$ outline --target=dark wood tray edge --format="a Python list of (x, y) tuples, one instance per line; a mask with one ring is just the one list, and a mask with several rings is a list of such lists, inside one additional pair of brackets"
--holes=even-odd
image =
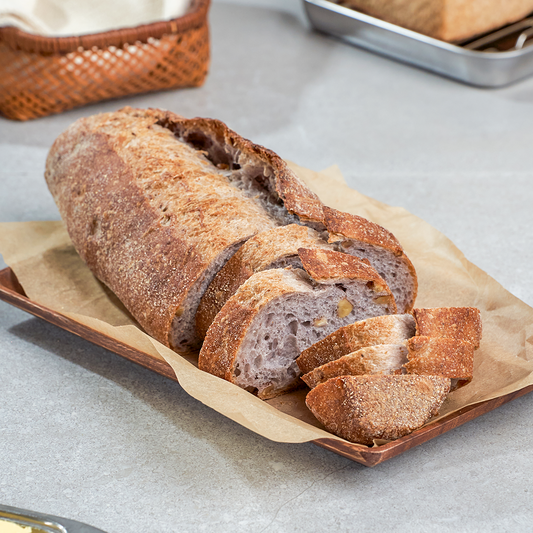
[[(468, 406), (395, 441), (373, 448), (369, 448), (337, 439), (321, 438), (313, 440), (314, 444), (369, 467), (375, 466), (404, 452), (466, 423), (508, 402), (533, 391), (533, 384), (521, 389), (497, 398)], [(155, 359), (150, 354), (134, 349), (127, 345), (31, 300), (27, 296), (12, 270), (8, 267), (0, 271), (0, 299), (14, 306), (138, 364), (173, 380), (178, 381), (173, 370), (166, 362)]]

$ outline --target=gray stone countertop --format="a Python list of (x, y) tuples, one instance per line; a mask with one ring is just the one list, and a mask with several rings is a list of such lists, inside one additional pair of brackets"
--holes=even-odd
[[(417, 531), (530, 531), (533, 520), (533, 452), (532, 395), (525, 396), (371, 470), (311, 444), (279, 444), (255, 435), (189, 397), (179, 385), (12, 307), (0, 301), (0, 503), (85, 521), (110, 533), (226, 531)], [(211, 10), (212, 64), (208, 80), (202, 88), (145, 95), (106, 102), (23, 124), (0, 118), (0, 221), (48, 220), (60, 218), (41, 176), (47, 151), (56, 136), (77, 118), (126, 105), (167, 108), (183, 115), (219, 117), (239, 133), (293, 161), (316, 171), (337, 163), (351, 187), (389, 204), (402, 206), (442, 231), (474, 262), (529, 305), (533, 305), (533, 192), (532, 145), (533, 78), (496, 91), (470, 87), (344, 44), (310, 30), (297, 0), (242, 2), (238, 5), (215, 0)]]

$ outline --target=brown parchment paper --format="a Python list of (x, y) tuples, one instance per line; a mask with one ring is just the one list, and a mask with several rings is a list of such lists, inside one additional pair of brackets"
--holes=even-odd
[[(144, 333), (114, 295), (94, 277), (75, 251), (62, 222), (0, 223), (0, 251), (6, 263), (12, 268), (30, 299), (161, 360), (165, 360), (173, 369), (181, 386), (193, 397), (252, 431), (272, 440), (282, 442), (304, 442), (324, 437), (341, 439), (323, 430), (304, 405), (306, 391), (302, 390), (265, 402), (229, 383), (197, 369), (194, 355), (184, 356), (175, 353)], [(473, 306), (480, 308), (483, 322), (483, 339), (475, 358), (474, 379), (469, 385), (451, 394), (440, 410), (439, 418), (471, 404), (501, 396), (533, 384), (533, 309), (507, 291), (483, 271), (468, 261), (449, 239), (425, 222), (399, 207), (391, 207), (358, 193), (347, 186), (338, 168), (334, 166), (318, 173), (289, 163), (299, 176), (318, 194), (326, 205), (366, 217), (392, 231), (400, 241), (416, 268), (420, 280), (416, 307)]]

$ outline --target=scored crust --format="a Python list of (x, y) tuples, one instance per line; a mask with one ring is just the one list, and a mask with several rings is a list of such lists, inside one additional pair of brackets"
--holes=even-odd
[(415, 323), (413, 318), (410, 314), (397, 315), (393, 314), (369, 318), (343, 327), (321, 340), (302, 352), (296, 361), (301, 371), (305, 374), (310, 372), (315, 368), (365, 347), (383, 344), (400, 344), (415, 334)]
[(351, 442), (372, 445), (375, 439), (393, 440), (408, 434), (425, 424), (429, 419), (437, 414), (450, 389), (450, 379), (436, 376), (398, 375), (367, 375), (363, 376), (342, 376), (333, 378), (317, 386), (308, 393), (305, 403), (317, 419), (331, 432)]
[(301, 265), (297, 249), (312, 247), (331, 249), (331, 245), (327, 244), (316, 231), (310, 228), (293, 224), (261, 232), (247, 241), (217, 274), (203, 296), (196, 315), (196, 326), (198, 335), (204, 339), (209, 327), (218, 313), (226, 302), (247, 279), (253, 274), (267, 269), (280, 268), (291, 265), (296, 267)]
[[(257, 169), (261, 172), (255, 177), (259, 182), (260, 186), (290, 213), (297, 215), (300, 220), (323, 229), (323, 204), (316, 194), (310, 191), (280, 157), (271, 150), (256, 144), (244, 138), (229, 128), (221, 120), (204, 118), (180, 119), (174, 113), (150, 109), (149, 111), (158, 114), (158, 123), (171, 131), (178, 137), (182, 138), (200, 150), (204, 151), (208, 158), (221, 168), (230, 170), (246, 166), (255, 166), (260, 162), (264, 166)], [(218, 147), (223, 146), (223, 151)]]
[(343, 356), (335, 360), (316, 368), (310, 372), (302, 376), (302, 379), (311, 389), (331, 378), (346, 375), (390, 374), (401, 368), (403, 364), (407, 362), (407, 347), (397, 344), (384, 344), (364, 348)]
[(464, 341), (468, 341), (477, 348), (479, 347), (482, 335), (482, 323), (479, 309), (472, 307), (451, 307), (447, 308), (418, 308), (413, 310), (413, 315), (416, 321), (417, 335), (420, 336), (454, 338)]

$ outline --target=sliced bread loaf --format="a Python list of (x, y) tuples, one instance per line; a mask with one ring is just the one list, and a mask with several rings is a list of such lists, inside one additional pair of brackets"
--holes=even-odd
[(326, 250), (300, 249), (299, 254), (304, 270), (291, 268), (266, 270), (252, 275), (225, 304), (209, 328), (199, 356), (199, 368), (232, 382), (264, 399), (276, 396), (299, 385), (300, 370), (294, 361), (302, 350), (342, 326), (365, 317), (395, 312), (394, 298), (382, 278), (368, 264), (348, 255)]
[(415, 323), (413, 317), (408, 314), (396, 315), (378, 316), (347, 325), (335, 331), (328, 336), (302, 351), (296, 361), (301, 371), (305, 374), (320, 366), (366, 347), (383, 344), (401, 344), (415, 334)]
[(399, 375), (366, 375), (364, 376), (344, 376), (336, 377), (316, 386), (306, 397), (306, 404), (318, 420), (331, 432), (352, 442), (371, 446), (375, 439), (393, 440), (408, 434), (425, 424), (430, 418), (437, 414), (449, 391), (450, 382), (448, 378), (433, 376)]

